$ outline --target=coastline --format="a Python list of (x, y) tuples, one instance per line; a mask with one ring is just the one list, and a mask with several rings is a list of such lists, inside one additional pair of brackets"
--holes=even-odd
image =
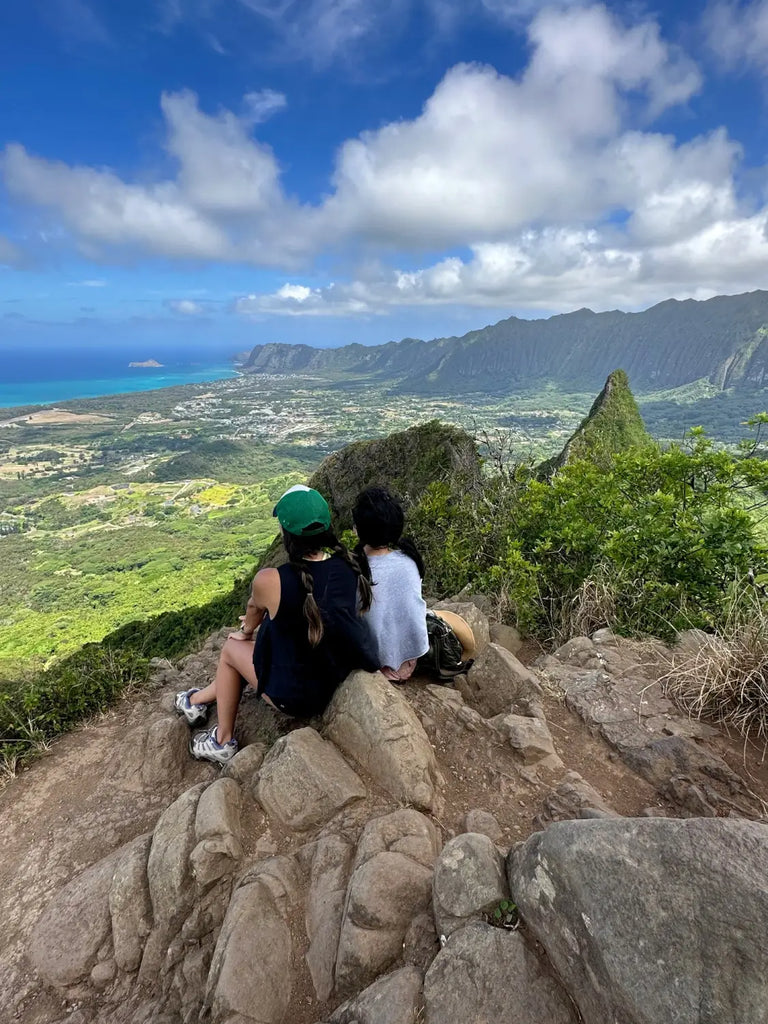
[(240, 376), (238, 369), (230, 362), (223, 362), (195, 370), (170, 370), (165, 366), (159, 371), (155, 368), (136, 368), (116, 376), (33, 382), (0, 382), (0, 410), (7, 410), (45, 406), (80, 399), (95, 399), (124, 394), (132, 394), (189, 384), (197, 384), (233, 378)]

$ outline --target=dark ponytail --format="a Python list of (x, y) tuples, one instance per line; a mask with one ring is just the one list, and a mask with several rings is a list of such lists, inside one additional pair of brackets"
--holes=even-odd
[(386, 547), (397, 549), (414, 561), (422, 579), (425, 573), (424, 562), (414, 543), (410, 538), (402, 536), (405, 518), (401, 504), (383, 487), (369, 487), (359, 494), (352, 512), (353, 521), (359, 537), (359, 543), (355, 549), (358, 560), (368, 566), (368, 561), (364, 551), (365, 544), (375, 548)]
[(289, 560), (289, 564), (298, 577), (305, 591), (303, 612), (308, 624), (308, 641), (313, 646), (317, 646), (324, 636), (324, 625), (320, 609), (314, 597), (314, 581), (305, 559), (307, 555), (329, 548), (346, 562), (358, 577), (358, 588), (362, 612), (369, 611), (372, 600), (372, 588), (370, 580), (370, 571), (366, 559), (364, 567), (347, 547), (341, 543), (332, 531), (328, 530), (313, 536), (299, 536), (283, 531), (283, 543)]
[(416, 565), (419, 575), (423, 579), (425, 572), (425, 565), (423, 559), (414, 542), (410, 537), (404, 536), (400, 538), (395, 546), (399, 550), (404, 554), (413, 560)]

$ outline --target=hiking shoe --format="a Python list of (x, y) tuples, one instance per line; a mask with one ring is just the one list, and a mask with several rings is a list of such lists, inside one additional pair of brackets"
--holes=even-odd
[(238, 751), (238, 742), (233, 739), (221, 745), (216, 738), (216, 727), (208, 731), (197, 733), (190, 742), (190, 751), (196, 759), (206, 760), (223, 765), (229, 763)]
[(208, 704), (193, 705), (190, 700), (191, 697), (194, 693), (199, 692), (198, 688), (194, 688), (177, 693), (174, 702), (174, 706), (177, 712), (185, 717), (189, 724), (192, 725), (206, 721), (210, 705)]

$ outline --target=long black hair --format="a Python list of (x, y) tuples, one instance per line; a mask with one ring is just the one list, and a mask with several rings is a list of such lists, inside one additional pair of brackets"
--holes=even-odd
[(402, 506), (384, 487), (368, 487), (358, 495), (352, 513), (353, 521), (360, 540), (354, 551), (361, 563), (368, 565), (363, 546), (395, 548), (413, 560), (422, 579), (425, 572), (424, 562), (417, 548), (411, 539), (402, 535), (405, 522), (405, 516)]
[(300, 579), (306, 594), (303, 607), (303, 611), (308, 623), (308, 640), (312, 646), (317, 646), (324, 635), (324, 626), (321, 614), (313, 593), (314, 581), (306, 560), (306, 556), (325, 549), (332, 549), (333, 554), (343, 559), (357, 575), (360, 600), (360, 610), (364, 612), (370, 610), (372, 599), (372, 589), (367, 559), (364, 564), (341, 542), (331, 530), (310, 536), (300, 536), (283, 530), (282, 539), (289, 560), (289, 564)]

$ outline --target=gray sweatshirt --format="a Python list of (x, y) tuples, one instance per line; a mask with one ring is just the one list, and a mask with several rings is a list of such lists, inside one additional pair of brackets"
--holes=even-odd
[(398, 669), (403, 662), (420, 657), (427, 652), (429, 646), (426, 625), (426, 605), (421, 595), (421, 580), (416, 566), (412, 559), (397, 550), (386, 554), (371, 556), (369, 560), (373, 583), (373, 599), (370, 611), (362, 619), (371, 635), (378, 653), (379, 665)]

